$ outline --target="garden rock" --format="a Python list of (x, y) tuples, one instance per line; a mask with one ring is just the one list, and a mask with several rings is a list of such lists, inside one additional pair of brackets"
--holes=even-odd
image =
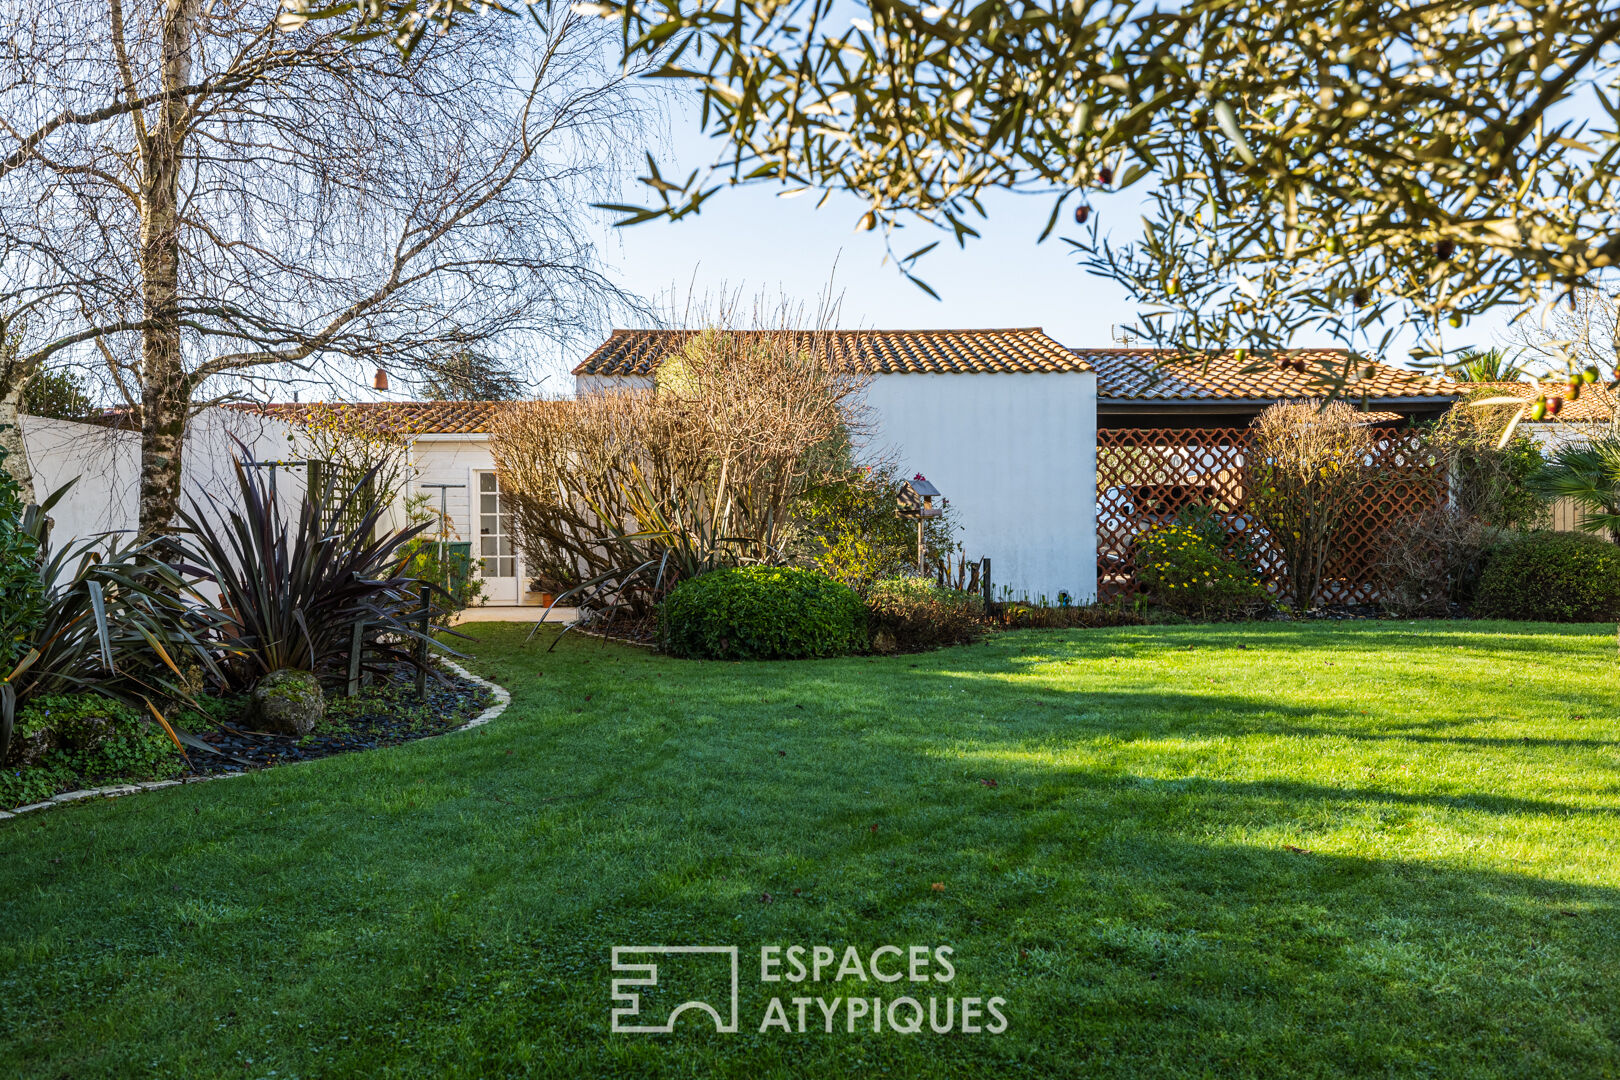
[(319, 682), (311, 672), (282, 669), (264, 676), (251, 692), (254, 713), (259, 724), (268, 732), (300, 736), (309, 734), (325, 716), (325, 701)]
[(35, 765), (53, 745), (53, 732), (47, 727), (40, 727), (26, 733), (20, 730), (14, 731), (10, 744), (4, 757), (4, 765), (8, 767), (29, 767)]

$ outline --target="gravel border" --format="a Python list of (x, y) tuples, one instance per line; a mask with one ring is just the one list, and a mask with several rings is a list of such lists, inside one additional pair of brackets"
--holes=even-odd
[[(166, 780), (123, 784), (65, 792), (45, 801), (0, 811), (0, 822), (24, 814), (96, 797), (115, 798), (165, 788), (241, 777), (250, 774), (246, 771)], [(493, 694), (494, 702), (476, 717), (453, 730), (423, 738), (439, 738), (480, 727), (498, 718), (510, 704), (510, 693), (504, 688), (475, 674), (453, 661), (441, 659), (441, 664), (462, 678), (486, 688)], [(287, 765), (305, 764), (310, 762), (288, 762)], [(255, 768), (254, 773), (269, 771)], [(282, 768), (286, 765), (275, 765), (270, 768)]]

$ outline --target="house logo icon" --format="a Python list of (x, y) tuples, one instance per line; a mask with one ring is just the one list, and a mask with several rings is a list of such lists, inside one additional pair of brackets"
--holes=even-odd
[[(679, 1017), (689, 1011), (705, 1013), (712, 1019), (718, 1033), (737, 1033), (739, 1021), (739, 959), (737, 946), (614, 946), (612, 950), (612, 972), (626, 975), (612, 979), (611, 990), (613, 1002), (611, 1032), (622, 1034), (660, 1034), (672, 1032)], [(729, 974), (729, 1003), (698, 999), (684, 1001), (672, 1009), (657, 1024), (658, 1017), (641, 1016), (642, 994), (635, 988), (665, 988), (685, 981), (680, 974), (692, 970), (707, 977), (702, 980), (705, 985), (715, 985), (714, 978), (724, 973)], [(661, 982), (660, 957), (664, 970)]]

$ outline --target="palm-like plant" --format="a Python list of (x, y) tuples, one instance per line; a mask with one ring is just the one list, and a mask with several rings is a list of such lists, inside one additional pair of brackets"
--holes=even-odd
[(1611, 540), (1620, 543), (1620, 436), (1608, 434), (1580, 443), (1572, 443), (1558, 450), (1544, 466), (1529, 478), (1530, 489), (1548, 498), (1569, 498), (1584, 511), (1577, 525), (1583, 531), (1608, 535)]
[(1449, 373), (1459, 381), (1474, 382), (1515, 382), (1524, 379), (1526, 370), (1522, 364), (1509, 358), (1505, 351), (1498, 347), (1485, 350), (1474, 350), (1463, 353), (1458, 362), (1451, 366)]
[(32, 698), (50, 694), (94, 692), (147, 710), (178, 745), (186, 739), (163, 716), (157, 703), (186, 697), (187, 668), (218, 679), (214, 642), (221, 619), (218, 612), (200, 600), (186, 579), (158, 556), (157, 543), (133, 543), (102, 536), (86, 537), (54, 551), (49, 542), (49, 512), (69, 490), (71, 482), (22, 514), (20, 527), (37, 547), (44, 606), (22, 643), (25, 652), (4, 680), (0, 703), (0, 757), (9, 739), (12, 711)]
[(270, 489), (238, 462), (236, 469), (241, 508), (226, 506), (209, 496), (207, 509), (195, 502), (179, 516), (186, 532), (179, 539), (182, 571), (218, 588), (225, 650), (223, 665), (229, 683), (244, 688), (270, 672), (285, 668), (326, 674), (349, 656), (354, 626), (364, 622), (362, 653), (369, 671), (400, 662), (416, 664), (419, 645), (425, 645), (439, 628), (430, 624), (425, 634), (417, 621), (420, 590), (443, 591), (401, 573), (408, 554), (400, 549), (428, 526), (425, 522), (398, 532), (384, 534), (378, 527), (385, 508), (369, 496), (369, 472), (347, 491), (328, 490), (303, 498), (296, 520), (286, 521)]

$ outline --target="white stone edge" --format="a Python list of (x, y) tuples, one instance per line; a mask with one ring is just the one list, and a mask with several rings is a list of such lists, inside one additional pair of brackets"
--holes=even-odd
[(501, 716), (510, 704), (511, 698), (509, 691), (493, 682), (475, 674), (456, 662), (440, 657), (439, 662), (458, 675), (489, 690), (495, 698), (494, 702), (475, 718), (446, 734), (453, 734), (482, 726)]
[[(244, 771), (196, 777), (124, 784), (66, 792), (41, 802), (0, 811), (0, 822), (23, 814), (96, 797), (115, 798), (163, 788), (241, 777), (250, 774)], [(439, 736), (467, 731), (484, 725), (498, 718), (510, 704), (510, 693), (503, 687), (473, 673), (457, 663), (441, 657), (439, 662), (461, 677), (488, 689), (494, 697), (494, 702), (476, 717), (466, 723)], [(253, 772), (269, 771), (256, 768)]]

